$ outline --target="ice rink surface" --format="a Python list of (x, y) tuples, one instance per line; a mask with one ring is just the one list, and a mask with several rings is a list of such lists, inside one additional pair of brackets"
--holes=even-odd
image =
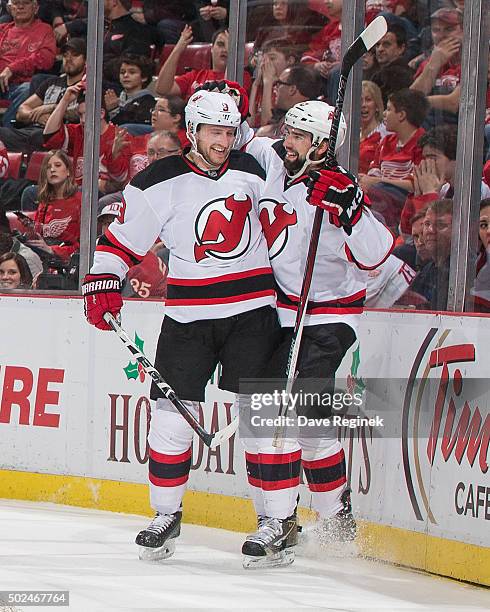
[(287, 568), (248, 571), (242, 570), (240, 550), (244, 534), (184, 524), (175, 555), (159, 564), (138, 561), (134, 537), (148, 522), (147, 518), (49, 504), (0, 500), (0, 590), (70, 590), (70, 607), (18, 607), (14, 610), (64, 610), (82, 612), (122, 610), (189, 610), (210, 609), (266, 611), (274, 610), (385, 611), (490, 611), (490, 590), (354, 557), (313, 550), (308, 551)]

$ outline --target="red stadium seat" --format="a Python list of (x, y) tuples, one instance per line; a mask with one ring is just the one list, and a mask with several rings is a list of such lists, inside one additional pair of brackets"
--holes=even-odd
[[(188, 45), (181, 55), (177, 67), (176, 74), (179, 75), (193, 69), (206, 69), (211, 68), (211, 43), (196, 43)], [(159, 71), (175, 46), (173, 45), (165, 45), (160, 56)]]
[[(26, 229), (24, 225), (19, 219), (13, 212), (8, 211), (6, 214), (9, 225), (12, 233), (15, 229), (21, 233), (25, 233)], [(34, 219), (36, 212), (34, 211), (30, 211), (23, 213), (27, 216), (32, 219)]]
[(48, 151), (34, 151), (31, 155), (28, 162), (25, 177), (27, 179), (34, 182), (38, 182), (40, 173), (41, 165), (44, 158), (48, 155)]
[(23, 160), (24, 154), (19, 152), (7, 152), (9, 163), (9, 167), (7, 173), (6, 178), (17, 179), (19, 178)]

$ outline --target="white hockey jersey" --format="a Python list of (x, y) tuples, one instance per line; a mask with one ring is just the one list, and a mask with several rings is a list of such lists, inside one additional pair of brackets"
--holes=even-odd
[(245, 153), (233, 151), (225, 164), (217, 172), (205, 173), (183, 156), (173, 156), (158, 160), (136, 176), (123, 192), (123, 207), (118, 220), (112, 223), (97, 245), (91, 273), (113, 273), (124, 279), (129, 267), (139, 263), (158, 237), (170, 250), (166, 308), (166, 314), (181, 323), (203, 319), (223, 318), (275, 303), (274, 281), (266, 244), (258, 217), (258, 204), (264, 188), (264, 172), (254, 158)]
[(411, 268), (406, 262), (391, 254), (382, 265), (373, 270), (368, 271), (367, 288), (365, 306), (369, 308), (391, 308), (396, 301), (405, 293), (416, 276), (416, 271)]
[[(269, 249), (269, 255), (278, 289), (277, 307), (282, 326), (293, 326), (301, 289), (315, 210), (306, 200), (308, 175), (302, 175), (292, 182), (288, 181), (283, 162), (285, 151), (282, 140), (275, 141), (268, 138), (254, 138), (245, 145), (245, 150), (254, 156), (266, 171), (266, 187), (260, 202), (260, 218)], [(367, 208), (349, 236), (343, 230), (332, 225), (325, 214), (323, 221), (312, 281), (305, 325), (314, 325), (343, 321), (356, 330), (366, 297), (367, 271), (380, 265), (389, 255), (394, 245), (394, 238), (390, 231), (371, 214)]]

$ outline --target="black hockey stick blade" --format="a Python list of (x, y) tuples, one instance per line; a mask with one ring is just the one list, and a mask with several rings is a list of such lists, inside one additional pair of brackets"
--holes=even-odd
[(208, 447), (215, 448), (228, 439), (236, 432), (238, 425), (238, 415), (224, 428), (212, 434), (207, 432), (204, 429), (178, 397), (174, 390), (166, 382), (161, 375), (142, 352), (138, 348), (125, 331), (114, 316), (110, 313), (104, 313), (104, 319), (125, 345), (139, 364), (143, 367), (144, 371), (149, 375), (165, 397), (169, 399), (182, 416)]
[[(339, 126), (344, 102), (347, 80), (353, 65), (385, 35), (388, 26), (385, 17), (377, 16), (363, 31), (350, 46), (343, 58), (335, 108), (329, 135), (329, 144), (325, 164), (328, 169), (335, 166), (335, 152)], [(297, 365), (307, 306), (322, 223), (324, 210), (318, 207), (315, 213), (311, 234), (305, 269), (288, 359), (286, 371), (287, 387), (286, 402), (281, 405), (279, 416), (283, 416), (287, 411), (290, 395), (297, 372)], [(276, 448), (281, 448), (283, 444), (284, 427), (277, 426), (272, 443)]]

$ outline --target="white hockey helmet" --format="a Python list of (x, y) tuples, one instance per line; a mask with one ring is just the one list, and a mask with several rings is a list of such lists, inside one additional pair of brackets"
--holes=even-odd
[[(285, 124), (312, 134), (312, 145), (316, 147), (325, 139), (329, 138), (335, 108), (327, 103), (316, 100), (312, 100), (298, 103), (291, 108), (286, 114), (285, 119)], [(344, 143), (347, 126), (343, 114), (341, 114), (336, 145), (336, 151)]]
[(191, 96), (185, 108), (185, 117), (186, 127), (188, 134), (195, 135), (198, 125), (202, 124), (206, 124), (237, 128), (241, 125), (241, 115), (234, 100), (230, 95), (218, 92), (212, 92), (205, 90), (200, 90)]
[[(312, 135), (312, 144), (306, 156), (306, 160), (301, 169), (293, 175), (289, 175), (293, 179), (302, 174), (310, 163), (322, 163), (325, 159), (314, 160), (310, 157), (314, 151), (321, 143), (325, 139), (329, 139), (335, 108), (324, 102), (316, 100), (310, 101), (300, 102), (295, 105), (286, 113), (284, 122), (287, 126), (305, 131)], [(346, 122), (342, 113), (339, 124), (335, 152), (344, 143), (347, 127)]]

